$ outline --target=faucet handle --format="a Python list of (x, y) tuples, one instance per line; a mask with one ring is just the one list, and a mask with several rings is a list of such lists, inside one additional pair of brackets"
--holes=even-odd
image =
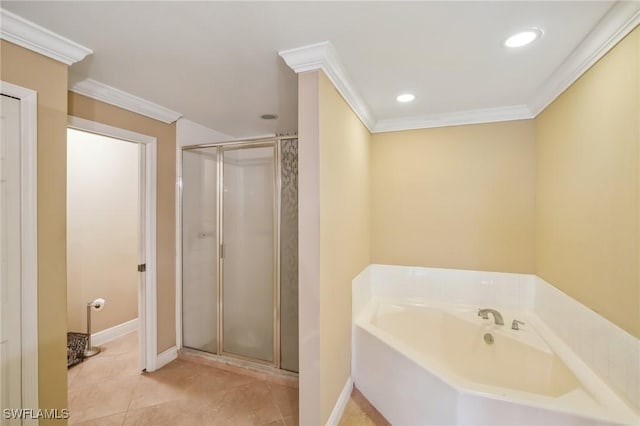
[(483, 309), (479, 309), (477, 315), (480, 316), (484, 319), (489, 319), (487, 311)]
[(524, 325), (525, 323), (516, 319), (515, 318), (512, 322), (512, 327), (510, 327), (514, 330), (519, 330), (519, 325)]

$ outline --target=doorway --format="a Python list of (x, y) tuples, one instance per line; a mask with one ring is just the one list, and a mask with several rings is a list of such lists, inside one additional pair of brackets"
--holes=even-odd
[(101, 345), (138, 330), (138, 280), (137, 265), (142, 263), (138, 257), (141, 250), (139, 201), (143, 195), (140, 183), (141, 145), (124, 140), (70, 128), (67, 132), (67, 316), (69, 333), (91, 333), (89, 346), (84, 352), (85, 358), (95, 353)]
[[(90, 342), (85, 355), (90, 355), (104, 345), (124, 339), (137, 347), (137, 371), (154, 371), (157, 363), (155, 258), (155, 217), (156, 207), (155, 192), (156, 138), (74, 117), (69, 117), (67, 147), (67, 220), (68, 324), (70, 332), (88, 333), (87, 325), (91, 323)], [(137, 331), (137, 341), (130, 336)], [(94, 358), (100, 358), (100, 352)]]

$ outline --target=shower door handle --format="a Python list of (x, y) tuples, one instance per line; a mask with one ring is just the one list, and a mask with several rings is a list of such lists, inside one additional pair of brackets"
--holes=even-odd
[(223, 259), (224, 257), (224, 244), (220, 244), (220, 258)]

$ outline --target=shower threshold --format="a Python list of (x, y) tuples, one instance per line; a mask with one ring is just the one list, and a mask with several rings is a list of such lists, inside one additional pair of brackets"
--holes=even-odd
[(296, 388), (298, 387), (298, 373), (280, 369), (272, 366), (210, 353), (183, 347), (178, 352), (178, 358), (182, 360), (212, 367), (255, 378), (264, 380)]

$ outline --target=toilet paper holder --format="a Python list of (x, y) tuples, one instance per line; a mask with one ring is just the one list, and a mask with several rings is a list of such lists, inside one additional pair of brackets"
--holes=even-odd
[(99, 311), (103, 309), (106, 303), (105, 299), (101, 298), (96, 299), (87, 303), (86, 309), (87, 317), (87, 331), (88, 337), (87, 346), (84, 352), (84, 357), (88, 358), (93, 356), (99, 353), (101, 349), (100, 347), (93, 347), (91, 341), (91, 311)]

